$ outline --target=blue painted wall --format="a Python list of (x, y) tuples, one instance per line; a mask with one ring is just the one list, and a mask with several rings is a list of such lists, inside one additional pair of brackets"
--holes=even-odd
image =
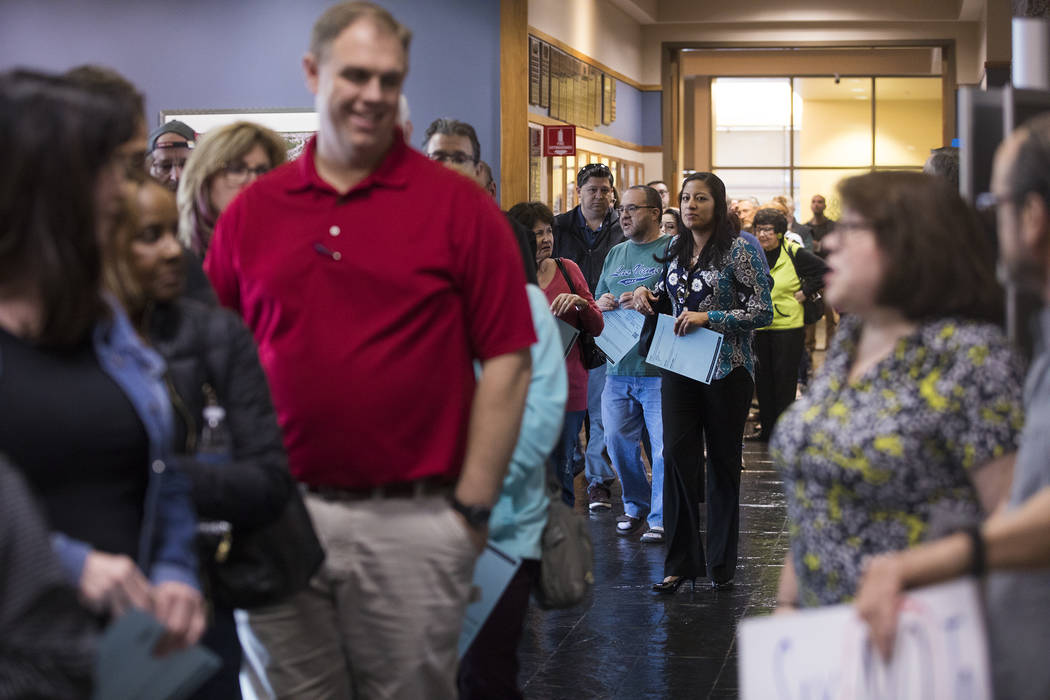
[[(123, 73), (146, 94), (148, 123), (156, 124), (158, 111), (172, 109), (272, 108), (313, 107), (312, 96), (305, 87), (301, 65), (313, 22), (331, 3), (326, 0), (75, 0), (0, 0), (0, 70), (21, 65), (60, 72), (88, 61), (109, 66)], [(414, 32), (409, 75), (405, 88), (418, 141), (428, 123), (441, 115), (470, 121), (477, 129), (483, 156), (499, 174), (499, 2), (471, 0), (382, 0), (383, 4)]]

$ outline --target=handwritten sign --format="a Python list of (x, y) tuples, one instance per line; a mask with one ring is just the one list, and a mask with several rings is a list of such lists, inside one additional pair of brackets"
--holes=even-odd
[(738, 634), (740, 646), (739, 667), (742, 700), (956, 700), (990, 700), (992, 696), (984, 626), (974, 580), (963, 580), (911, 592), (905, 601), (891, 663), (884, 663), (869, 641), (866, 628), (852, 606), (840, 605), (800, 612), (793, 615), (749, 619), (742, 622)]

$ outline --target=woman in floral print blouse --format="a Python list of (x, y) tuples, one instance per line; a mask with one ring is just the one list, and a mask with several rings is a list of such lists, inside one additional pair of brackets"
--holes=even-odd
[[(694, 173), (684, 180), (680, 198), (682, 220), (687, 230), (671, 240), (664, 273), (654, 292), (669, 297), (678, 335), (706, 326), (723, 334), (723, 343), (714, 378), (708, 385), (671, 372), (663, 372), (661, 389), (665, 470), (664, 493), (664, 522), (667, 547), (663, 580), (653, 585), (655, 591), (671, 594), (686, 580), (708, 575), (716, 588), (731, 586), (736, 568), (742, 435), (754, 389), (751, 341), (753, 330), (768, 325), (772, 319), (769, 279), (758, 250), (739, 236), (728, 214), (724, 182), (711, 173)], [(642, 286), (634, 294), (636, 310), (651, 315), (657, 296)], [(707, 501), (707, 559), (699, 534), (699, 503)], [(707, 444), (706, 499), (704, 440)]]
[(778, 600), (779, 608), (833, 604), (850, 600), (855, 592), (866, 556), (913, 545), (936, 531), (972, 525), (1004, 495), (1023, 419), (1021, 401), (1023, 367), (997, 324), (1003, 300), (994, 275), (994, 252), (959, 195), (945, 181), (918, 173), (877, 172), (848, 179), (839, 186), (845, 213), (823, 242), (829, 253), (825, 297), (845, 315), (821, 370), (806, 395), (783, 414), (771, 440), (771, 455), (784, 476), (791, 535), (790, 551), (782, 571)]

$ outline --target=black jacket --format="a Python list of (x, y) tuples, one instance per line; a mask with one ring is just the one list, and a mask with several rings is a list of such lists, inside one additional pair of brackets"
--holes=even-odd
[(584, 225), (579, 222), (579, 205), (573, 209), (555, 217), (553, 226), (554, 236), (553, 257), (569, 259), (577, 264), (581, 269), (592, 294), (597, 287), (606, 256), (612, 247), (626, 240), (615, 212), (611, 209), (607, 214), (600, 232), (597, 236), (593, 247), (588, 245)]
[[(171, 303), (154, 305), (147, 310), (146, 327), (149, 341), (168, 363), (168, 382), (176, 417), (176, 449), (180, 454), (180, 464), (191, 479), (193, 502), (201, 519), (229, 521), (234, 527), (252, 529), (270, 523), (282, 513), (293, 486), (266, 378), (259, 361), (254, 340), (239, 318), (230, 311), (183, 298)], [(201, 463), (194, 458), (206, 403), (205, 386), (211, 387), (218, 401), (226, 410), (226, 420), (233, 442), (233, 463), (218, 465)]]

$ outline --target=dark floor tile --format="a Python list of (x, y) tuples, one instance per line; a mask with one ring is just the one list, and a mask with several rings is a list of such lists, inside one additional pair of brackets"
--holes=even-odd
[(705, 697), (709, 689), (713, 687), (721, 670), (722, 660), (714, 659), (675, 657), (645, 657), (637, 660), (630, 669), (614, 697), (626, 700), (636, 698), (665, 698), (669, 699)]
[(737, 624), (744, 615), (767, 614), (775, 605), (777, 584), (787, 545), (784, 497), (779, 474), (771, 465), (763, 445), (748, 442), (744, 456), (746, 468), (742, 475), (740, 555), (734, 589), (714, 592), (706, 579), (698, 580), (695, 592), (686, 587), (669, 597), (650, 592), (650, 584), (662, 578), (665, 547), (641, 544), (638, 534), (625, 539), (615, 533), (616, 516), (622, 513), (618, 485), (615, 489), (613, 511), (591, 515), (585, 509), (585, 493), (578, 482), (578, 510), (586, 520), (595, 548), (595, 585), (592, 595), (572, 610), (548, 611), (530, 608), (520, 651), (520, 679), (526, 698), (538, 700), (572, 698), (721, 698), (738, 696), (737, 661), (735, 639)]

